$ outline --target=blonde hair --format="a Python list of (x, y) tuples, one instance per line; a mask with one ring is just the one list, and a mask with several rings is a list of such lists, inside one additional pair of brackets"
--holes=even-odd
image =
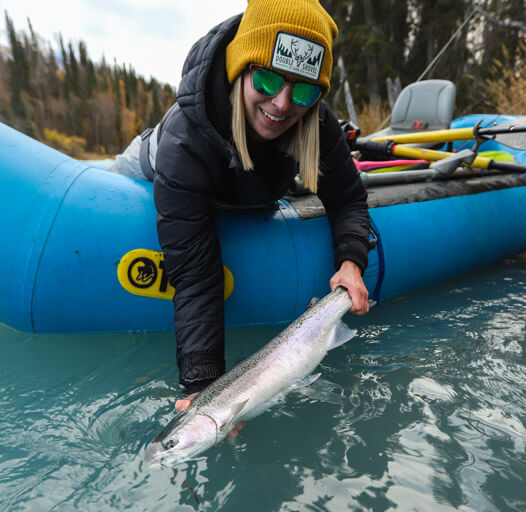
[[(319, 148), (320, 144), (319, 133), (319, 101), (297, 122), (296, 133), (290, 136), (281, 149), (294, 158), (299, 163), (300, 177), (305, 185), (312, 193), (316, 193), (319, 173)], [(241, 74), (234, 80), (230, 99), (232, 107), (232, 131), (234, 143), (238, 152), (244, 170), (248, 171), (253, 170), (254, 165), (248, 150), (246, 132), (246, 122), (243, 95), (243, 79)]]

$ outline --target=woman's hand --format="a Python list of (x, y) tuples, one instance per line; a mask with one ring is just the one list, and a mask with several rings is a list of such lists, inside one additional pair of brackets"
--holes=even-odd
[[(192, 404), (192, 402), (196, 397), (199, 393), (194, 393), (189, 395), (184, 399), (177, 400), (175, 404), (176, 410), (180, 412), (187, 410)], [(230, 431), (226, 437), (231, 438), (237, 437), (242, 428), (246, 425), (244, 421), (239, 421)]]
[(186, 410), (192, 405), (192, 401), (195, 399), (198, 394), (199, 393), (194, 393), (189, 395), (184, 399), (177, 400), (175, 404), (175, 407), (178, 412), (181, 412)]
[(363, 281), (360, 267), (352, 261), (346, 260), (341, 264), (340, 268), (333, 276), (330, 281), (331, 290), (334, 290), (337, 286), (341, 286), (347, 289), (352, 302), (352, 306), (349, 312), (362, 315), (369, 311), (368, 292)]

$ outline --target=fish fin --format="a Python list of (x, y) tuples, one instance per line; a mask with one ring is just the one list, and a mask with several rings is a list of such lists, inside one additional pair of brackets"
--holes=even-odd
[(316, 297), (313, 297), (309, 302), (306, 307), (305, 309), (307, 310), (314, 306), (320, 299)]
[(226, 430), (230, 430), (236, 422), (241, 415), (245, 407), (249, 401), (249, 399), (242, 402), (233, 404), (231, 408), (231, 414), (229, 420), (223, 425), (222, 425), (220, 429), (222, 432)]
[(310, 385), (318, 379), (321, 375), (321, 373), (316, 373), (318, 374), (313, 374), (309, 375), (305, 378), (296, 380), (291, 386), (291, 390), (309, 386)]
[(345, 343), (351, 339), (357, 334), (357, 330), (351, 329), (341, 320), (335, 327), (334, 337), (331, 343), (328, 348), (329, 351)]

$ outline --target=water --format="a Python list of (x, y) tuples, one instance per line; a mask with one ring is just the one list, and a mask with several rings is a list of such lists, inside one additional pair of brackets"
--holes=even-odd
[[(345, 317), (360, 332), (354, 340), (330, 353), (322, 363), (322, 377), (310, 387), (290, 395), (270, 411), (248, 423), (238, 438), (211, 449), (198, 459), (178, 467), (177, 476), (166, 470), (149, 471), (142, 462), (145, 446), (172, 417), (174, 399), (180, 395), (175, 366), (175, 346), (171, 333), (99, 336), (33, 336), (0, 327), (0, 510), (5, 511), (255, 511), (297, 511), (390, 510), (526, 511), (526, 356), (526, 262), (524, 258), (501, 263), (386, 302), (363, 318)], [(226, 361), (229, 366), (259, 347), (279, 331), (276, 327), (228, 332)], [(183, 480), (195, 490), (199, 505)]]

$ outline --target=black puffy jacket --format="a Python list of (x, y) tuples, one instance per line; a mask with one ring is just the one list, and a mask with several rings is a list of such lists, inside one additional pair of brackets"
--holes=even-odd
[[(296, 175), (297, 165), (292, 159), (278, 150), (275, 143), (265, 144), (264, 150), (248, 146), (255, 165), (254, 171), (244, 171), (238, 162), (237, 153), (231, 141), (231, 109), (228, 97), (231, 89), (225, 72), (225, 48), (234, 36), (241, 18), (237, 15), (214, 28), (193, 46), (186, 60), (178, 93), (177, 107), (170, 109), (160, 124), (154, 181), (154, 197), (158, 215), (158, 236), (165, 255), (165, 266), (170, 283), (175, 287), (174, 310), (177, 356), (181, 383), (190, 388), (199, 388), (224, 373), (224, 327), (223, 272), (220, 245), (215, 231), (214, 204), (218, 202), (236, 205), (269, 204), (284, 195)], [(336, 117), (323, 102), (320, 111), (321, 174), (318, 185), (318, 194), (326, 209), (332, 229), (335, 249), (335, 264), (337, 269), (343, 260), (353, 260), (364, 270), (367, 265), (369, 219), (366, 200), (367, 196), (359, 178)]]

